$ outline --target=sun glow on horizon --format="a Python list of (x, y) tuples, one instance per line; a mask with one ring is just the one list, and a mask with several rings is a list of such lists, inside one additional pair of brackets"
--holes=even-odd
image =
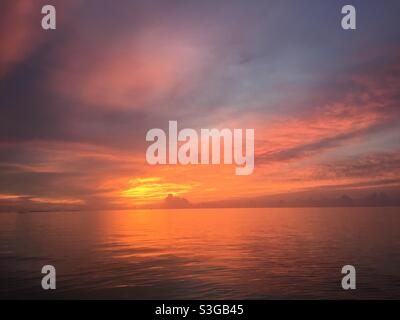
[(184, 184), (169, 182), (164, 181), (161, 177), (149, 177), (147, 178), (139, 178), (130, 180), (129, 183), (130, 187), (128, 189), (121, 191), (121, 196), (127, 198), (132, 198), (139, 204), (147, 203), (157, 201), (163, 200), (170, 194), (174, 196), (178, 196), (186, 193), (192, 189), (192, 185), (188, 184)]

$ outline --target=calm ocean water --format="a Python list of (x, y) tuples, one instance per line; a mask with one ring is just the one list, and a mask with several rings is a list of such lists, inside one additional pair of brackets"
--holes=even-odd
[[(366, 298), (400, 298), (400, 208), (395, 208), (265, 208), (261, 209), (207, 209), (56, 213), (0, 214), (0, 298), (108, 298), (131, 299), (218, 299), (341, 298), (345, 299)], [(357, 289), (353, 291), (341, 290), (341, 267), (347, 264), (353, 264), (357, 270)], [(41, 290), (41, 267), (47, 264), (55, 265), (57, 272), (57, 289), (52, 291)]]

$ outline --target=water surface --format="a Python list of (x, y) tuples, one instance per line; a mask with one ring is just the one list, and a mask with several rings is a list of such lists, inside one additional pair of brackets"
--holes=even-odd
[[(259, 209), (195, 209), (56, 213), (0, 214), (0, 298), (83, 298), (144, 299), (222, 299), (339, 298), (344, 299), (367, 298), (400, 298), (400, 208), (263, 208)], [(341, 267), (348, 264), (354, 265), (357, 270), (357, 288), (354, 292), (341, 290)], [(57, 289), (53, 291), (41, 290), (41, 267), (47, 264), (55, 265), (57, 272)]]

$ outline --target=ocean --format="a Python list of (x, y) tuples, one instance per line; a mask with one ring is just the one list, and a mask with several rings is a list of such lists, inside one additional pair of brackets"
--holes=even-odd
[[(240, 208), (234, 209), (189, 209), (82, 212), (0, 213), (0, 298), (35, 299), (361, 299), (400, 299), (400, 208)], [(41, 270), (44, 265), (53, 265), (56, 269), (56, 290), (43, 290), (41, 286), (42, 275)], [(344, 265), (353, 265), (356, 269), (356, 290), (343, 290), (341, 284), (343, 275), (341, 271)]]

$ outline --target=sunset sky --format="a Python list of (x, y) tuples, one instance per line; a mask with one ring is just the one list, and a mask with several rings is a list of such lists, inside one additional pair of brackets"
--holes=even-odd
[[(57, 9), (57, 30), (46, 31), (41, 28), (41, 7), (50, 1), (35, 0), (5, 0), (0, 3), (0, 206), (75, 206), (112, 208), (141, 206), (159, 202), (171, 194), (195, 203), (330, 189), (349, 194), (355, 190), (400, 190), (400, 31), (398, 27), (400, 4), (398, 0), (350, 1), (357, 10), (357, 31), (344, 31), (341, 27), (341, 9), (348, 1), (189, 1), (132, 1), (89, 0), (51, 1)], [(178, 128), (255, 128), (255, 169), (251, 176), (235, 176), (234, 165), (179, 165), (151, 166), (146, 163), (146, 132), (153, 128), (168, 129), (168, 120), (178, 120)]]

